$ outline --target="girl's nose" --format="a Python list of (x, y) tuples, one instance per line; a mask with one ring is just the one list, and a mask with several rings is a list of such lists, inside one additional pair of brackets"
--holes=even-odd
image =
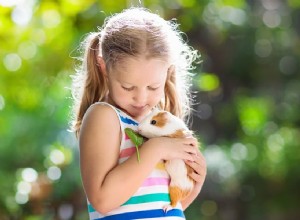
[(137, 91), (134, 96), (134, 100), (138, 103), (141, 104), (141, 105), (146, 103), (147, 97), (147, 92), (145, 91)]

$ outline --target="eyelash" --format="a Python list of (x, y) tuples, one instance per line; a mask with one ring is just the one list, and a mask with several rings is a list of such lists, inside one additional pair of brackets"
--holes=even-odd
[(150, 87), (148, 87), (149, 90), (154, 91), (158, 89), (159, 87), (154, 88)]
[[(133, 87), (128, 88), (124, 87), (121, 87), (125, 90), (127, 91), (131, 91), (135, 88)], [(154, 91), (158, 89), (159, 87), (154, 88), (150, 87), (148, 87), (149, 90)]]
[(134, 88), (133, 87), (129, 88), (123, 87), (122, 88), (127, 91), (132, 91)]

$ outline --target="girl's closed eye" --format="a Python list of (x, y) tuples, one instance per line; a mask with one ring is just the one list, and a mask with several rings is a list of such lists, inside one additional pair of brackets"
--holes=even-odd
[(160, 87), (158, 86), (159, 87), (154, 87), (148, 86), (148, 89), (152, 91), (154, 91), (158, 89)]
[(133, 87), (128, 87), (122, 86), (123, 89), (127, 91), (131, 91), (135, 88)]

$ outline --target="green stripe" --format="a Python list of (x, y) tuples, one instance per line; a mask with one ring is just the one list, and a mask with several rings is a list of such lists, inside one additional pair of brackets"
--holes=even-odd
[(132, 204), (146, 203), (151, 202), (163, 201), (170, 202), (170, 197), (168, 193), (158, 193), (154, 194), (150, 194), (138, 196), (131, 197), (128, 201), (123, 204), (122, 206)]
[(88, 212), (95, 212), (96, 211), (92, 206), (91, 204), (88, 204)]

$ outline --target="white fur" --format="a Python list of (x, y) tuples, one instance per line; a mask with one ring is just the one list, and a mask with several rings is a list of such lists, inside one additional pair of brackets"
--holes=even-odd
[(188, 176), (187, 171), (186, 165), (183, 160), (179, 159), (174, 159), (166, 162), (165, 167), (171, 178), (170, 186), (177, 186), (183, 190), (190, 190), (193, 188), (194, 184), (192, 180), (186, 177)]

